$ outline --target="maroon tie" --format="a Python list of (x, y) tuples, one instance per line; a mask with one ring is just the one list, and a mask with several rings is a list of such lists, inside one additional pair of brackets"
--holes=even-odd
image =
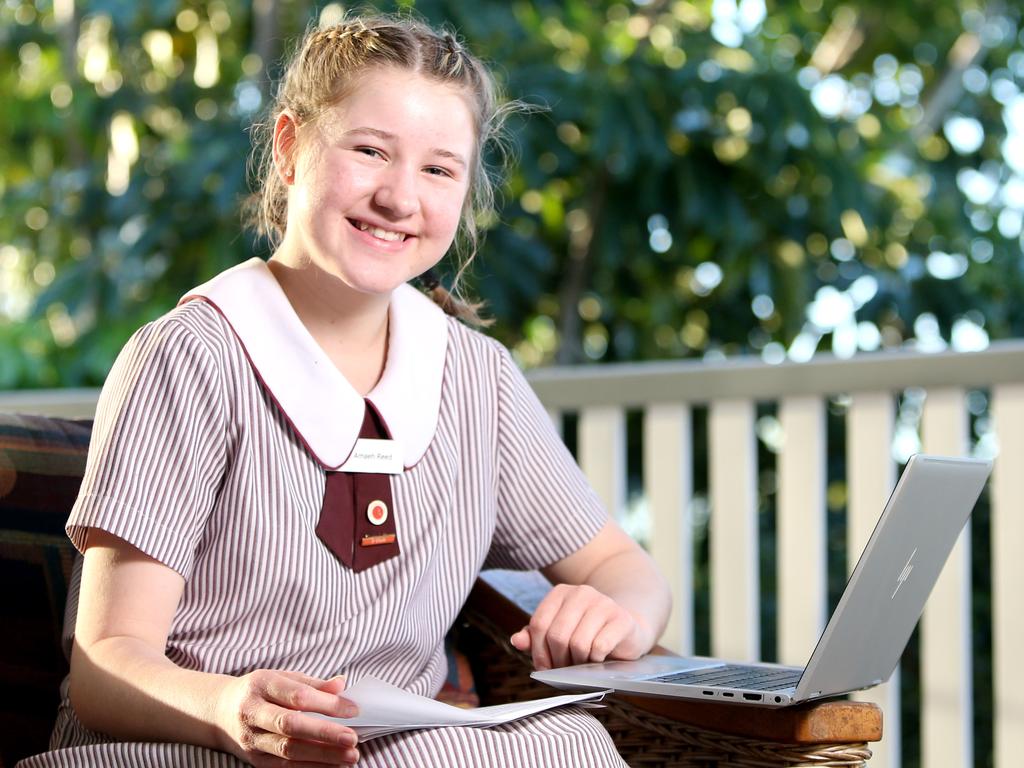
[[(320, 518), (316, 530), (317, 535), (342, 563), (357, 572), (367, 569), (399, 554), (394, 506), (389, 475), (377, 473), (354, 473), (327, 471), (325, 489)], [(382, 439), (390, 438), (383, 420), (372, 405), (366, 400), (365, 414), (359, 438)]]

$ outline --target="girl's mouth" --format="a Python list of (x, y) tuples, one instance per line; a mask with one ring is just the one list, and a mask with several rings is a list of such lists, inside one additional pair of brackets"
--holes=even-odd
[(358, 220), (349, 219), (350, 223), (360, 231), (365, 232), (378, 239), (390, 242), (401, 242), (405, 240), (407, 236), (405, 233), (380, 228)]

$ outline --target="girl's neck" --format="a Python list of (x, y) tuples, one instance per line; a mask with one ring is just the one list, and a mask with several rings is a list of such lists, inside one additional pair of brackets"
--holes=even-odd
[(383, 372), (387, 352), (389, 296), (368, 295), (352, 290), (340, 280), (322, 271), (306, 259), (300, 260), (278, 250), (267, 264), (303, 325), (353, 387), (363, 396), (373, 388)]

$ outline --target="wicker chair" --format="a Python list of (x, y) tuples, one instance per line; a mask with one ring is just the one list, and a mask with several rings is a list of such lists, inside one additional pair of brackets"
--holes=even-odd
[[(778, 768), (782, 766), (865, 766), (872, 755), (867, 743), (881, 739), (882, 717), (877, 705), (839, 700), (782, 709), (763, 709), (711, 702), (689, 702), (621, 695), (606, 697), (604, 708), (594, 711), (603, 722), (629, 766), (713, 768)], [(532, 610), (551, 586), (540, 574), (489, 570), (479, 578), (458, 624), (461, 645), (469, 658), (478, 690), (484, 705), (553, 695), (553, 690), (529, 678), (530, 658), (511, 646), (508, 637), (525, 624)]]
[[(90, 423), (0, 413), (0, 579), (6, 588), (1, 614), (6, 631), (0, 634), (0, 688), (7, 694), (0, 701), (0, 768), (45, 749), (58, 698), (58, 685), (68, 669), (61, 646), (61, 624), (74, 552), (62, 528), (81, 481), (90, 430)], [(863, 766), (871, 754), (864, 743), (881, 737), (881, 714), (874, 705), (837, 702), (790, 709), (761, 711), (707, 702), (687, 703), (619, 696), (610, 698), (600, 714), (626, 761), (635, 766), (785, 766), (790, 765)], [(485, 704), (552, 695), (552, 690), (529, 679), (529, 660), (508, 643), (510, 634), (524, 625), (527, 616), (550, 586), (540, 575), (490, 571), (479, 579), (457, 625), (459, 640), (473, 668), (477, 688)]]

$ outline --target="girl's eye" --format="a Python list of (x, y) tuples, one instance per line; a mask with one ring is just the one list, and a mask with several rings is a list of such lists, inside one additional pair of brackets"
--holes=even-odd
[(440, 167), (432, 166), (425, 169), (428, 174), (447, 177), (451, 177), (452, 175), (447, 169)]
[(370, 157), (383, 157), (382, 153), (376, 149), (369, 147), (357, 147), (356, 151)]

